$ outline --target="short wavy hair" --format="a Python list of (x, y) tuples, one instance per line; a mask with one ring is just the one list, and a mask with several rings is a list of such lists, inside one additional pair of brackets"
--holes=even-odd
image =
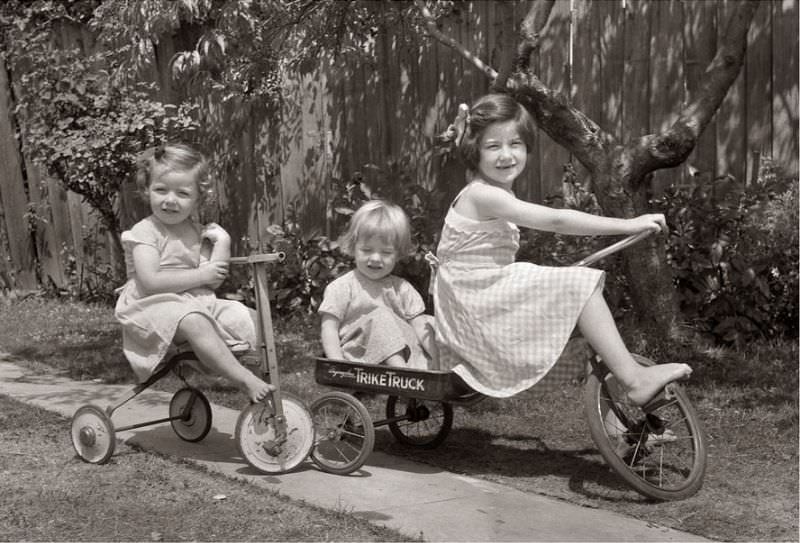
[(147, 190), (153, 182), (165, 174), (171, 172), (192, 172), (196, 175), (199, 197), (201, 204), (212, 191), (212, 184), (209, 174), (209, 162), (201, 152), (188, 144), (180, 143), (169, 143), (148, 149), (139, 156), (137, 163), (137, 171), (136, 180), (138, 189), (143, 195), (147, 195)]
[(393, 245), (401, 257), (409, 256), (413, 249), (410, 222), (405, 212), (398, 206), (383, 200), (370, 200), (362, 205), (353, 215), (346, 231), (339, 239), (340, 250), (353, 257), (358, 240), (376, 236), (383, 241)]
[(476, 171), (480, 160), (480, 146), (483, 135), (487, 127), (494, 123), (512, 121), (516, 122), (519, 133), (527, 148), (528, 154), (532, 151), (535, 140), (535, 124), (529, 112), (518, 102), (508, 94), (487, 94), (475, 101), (469, 110), (469, 115), (464, 134), (459, 146), (459, 150), (461, 158), (469, 169)]

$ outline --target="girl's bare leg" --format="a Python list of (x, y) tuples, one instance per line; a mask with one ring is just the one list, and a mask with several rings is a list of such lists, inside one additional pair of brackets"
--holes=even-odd
[(584, 336), (604, 361), (623, 387), (627, 390), (628, 397), (635, 404), (642, 405), (648, 402), (668, 383), (689, 376), (693, 370), (686, 364), (678, 363), (661, 364), (649, 367), (640, 366), (633, 358), (623, 342), (601, 290), (597, 289), (587, 302), (578, 320), (578, 326)]
[(188, 342), (201, 363), (207, 370), (222, 376), (239, 386), (248, 396), (251, 401), (256, 402), (262, 401), (274, 387), (259, 378), (249, 370), (241, 365), (218, 334), (214, 326), (208, 318), (199, 313), (191, 313), (183, 318), (179, 324), (175, 338), (176, 343)]

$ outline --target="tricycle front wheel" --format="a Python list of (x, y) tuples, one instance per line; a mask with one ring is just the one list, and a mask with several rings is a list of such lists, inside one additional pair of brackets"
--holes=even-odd
[(314, 442), (314, 427), (309, 411), (299, 399), (285, 392), (280, 392), (284, 421), (278, 420), (271, 395), (261, 402), (251, 404), (240, 413), (235, 430), (235, 438), (240, 452), (247, 462), (256, 469), (265, 473), (278, 474), (290, 471), (304, 461), (310, 452)]
[[(647, 497), (659, 500), (680, 500), (694, 495), (702, 486), (707, 456), (705, 437), (700, 421), (685, 391), (676, 382), (668, 385), (672, 397), (657, 408), (644, 412), (641, 408), (630, 403), (625, 392), (605, 366), (599, 363), (587, 380), (584, 391), (585, 412), (592, 437), (609, 466), (637, 491)], [(649, 359), (634, 354), (635, 359), (642, 365), (654, 365)]]
[(386, 414), (389, 428), (394, 437), (401, 443), (418, 448), (431, 449), (440, 445), (450, 432), (453, 422), (453, 410), (451, 405), (445, 402), (401, 397), (393, 395), (387, 398)]

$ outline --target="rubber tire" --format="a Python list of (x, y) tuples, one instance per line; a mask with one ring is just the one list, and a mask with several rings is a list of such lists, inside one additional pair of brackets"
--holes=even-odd
[[(311, 454), (312, 461), (321, 469), (326, 472), (341, 475), (347, 475), (361, 468), (373, 450), (375, 441), (375, 430), (368, 411), (361, 401), (348, 393), (337, 391), (332, 391), (324, 394), (312, 403), (311, 412), (315, 427), (315, 446)], [(327, 407), (333, 407), (343, 410), (341, 421), (328, 421), (324, 420), (323, 410)], [(351, 450), (346, 452), (357, 452), (353, 458), (346, 457), (345, 461), (336, 461), (328, 458), (327, 452), (332, 450), (341, 455), (345, 445)], [(345, 433), (344, 425), (351, 421), (355, 421), (355, 428), (363, 428), (363, 434), (359, 434), (353, 439), (345, 441), (346, 438), (354, 436), (354, 432)]]
[(263, 445), (265, 437), (274, 436), (274, 425), (270, 423), (263, 424), (258, 421), (265, 417), (271, 419), (275, 412), (271, 395), (262, 402), (251, 404), (240, 413), (235, 428), (235, 438), (239, 451), (247, 462), (254, 468), (264, 473), (275, 474), (286, 473), (294, 469), (308, 457), (314, 444), (314, 428), (310, 413), (301, 400), (295, 396), (281, 391), (282, 406), (287, 428), (287, 441), (277, 455), (267, 450)]
[[(399, 402), (406, 402), (403, 415), (407, 415), (407, 423), (401, 426), (398, 422), (388, 422), (389, 429), (397, 441), (406, 445), (423, 449), (432, 449), (438, 447), (445, 439), (451, 430), (453, 422), (453, 407), (448, 403), (439, 401), (400, 397), (391, 394), (387, 399), (386, 412), (387, 419), (391, 419), (401, 415), (397, 414)], [(423, 409), (434, 411), (429, 406), (441, 407), (442, 413), (441, 423), (436, 432), (430, 435), (423, 435), (415, 436), (407, 431), (413, 424), (415, 428), (424, 423), (431, 420), (430, 415), (417, 421), (414, 420), (414, 410)]]
[(184, 387), (176, 392), (172, 397), (169, 408), (169, 417), (176, 417), (180, 416), (187, 401), (194, 395), (194, 399), (189, 413), (188, 420), (175, 419), (170, 421), (172, 428), (178, 437), (187, 442), (198, 442), (205, 438), (212, 426), (212, 413), (209, 401), (201, 391), (193, 387)]
[(74, 450), (83, 461), (94, 464), (105, 464), (114, 453), (116, 441), (115, 431), (111, 420), (101, 408), (95, 405), (84, 405), (79, 408), (72, 417), (71, 426), (71, 437)]
[[(684, 390), (675, 382), (675, 399), (671, 408), (679, 411), (685, 427), (686, 439), (691, 441), (691, 461), (686, 463), (687, 473), (678, 483), (666, 486), (652, 482), (636, 469), (632, 469), (618, 451), (620, 439), (611, 435), (610, 422), (612, 416), (614, 421), (619, 422), (620, 418), (611, 410), (605, 407), (605, 398), (613, 398), (614, 402), (635, 414), (640, 421), (645, 418), (645, 413), (639, 408), (632, 407), (624, 398), (620, 402), (618, 388), (614, 385), (613, 376), (603, 364), (600, 369), (595, 369), (588, 377), (584, 389), (584, 409), (591, 436), (608, 465), (639, 493), (649, 498), (664, 501), (679, 500), (687, 498), (698, 492), (702, 485), (707, 463), (707, 450), (705, 433), (694, 408)], [(653, 361), (639, 355), (633, 355), (637, 362), (644, 366), (654, 365)]]

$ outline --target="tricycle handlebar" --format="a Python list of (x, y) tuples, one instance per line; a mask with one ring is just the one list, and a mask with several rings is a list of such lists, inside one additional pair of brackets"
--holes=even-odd
[(587, 266), (597, 261), (632, 245), (639, 242), (653, 233), (651, 230), (646, 230), (627, 237), (611, 245), (596, 252), (573, 264), (573, 266)]
[(281, 252), (274, 253), (268, 253), (256, 254), (240, 257), (230, 257), (230, 264), (251, 264), (263, 262), (269, 263), (282, 262), (285, 258), (285, 253)]

